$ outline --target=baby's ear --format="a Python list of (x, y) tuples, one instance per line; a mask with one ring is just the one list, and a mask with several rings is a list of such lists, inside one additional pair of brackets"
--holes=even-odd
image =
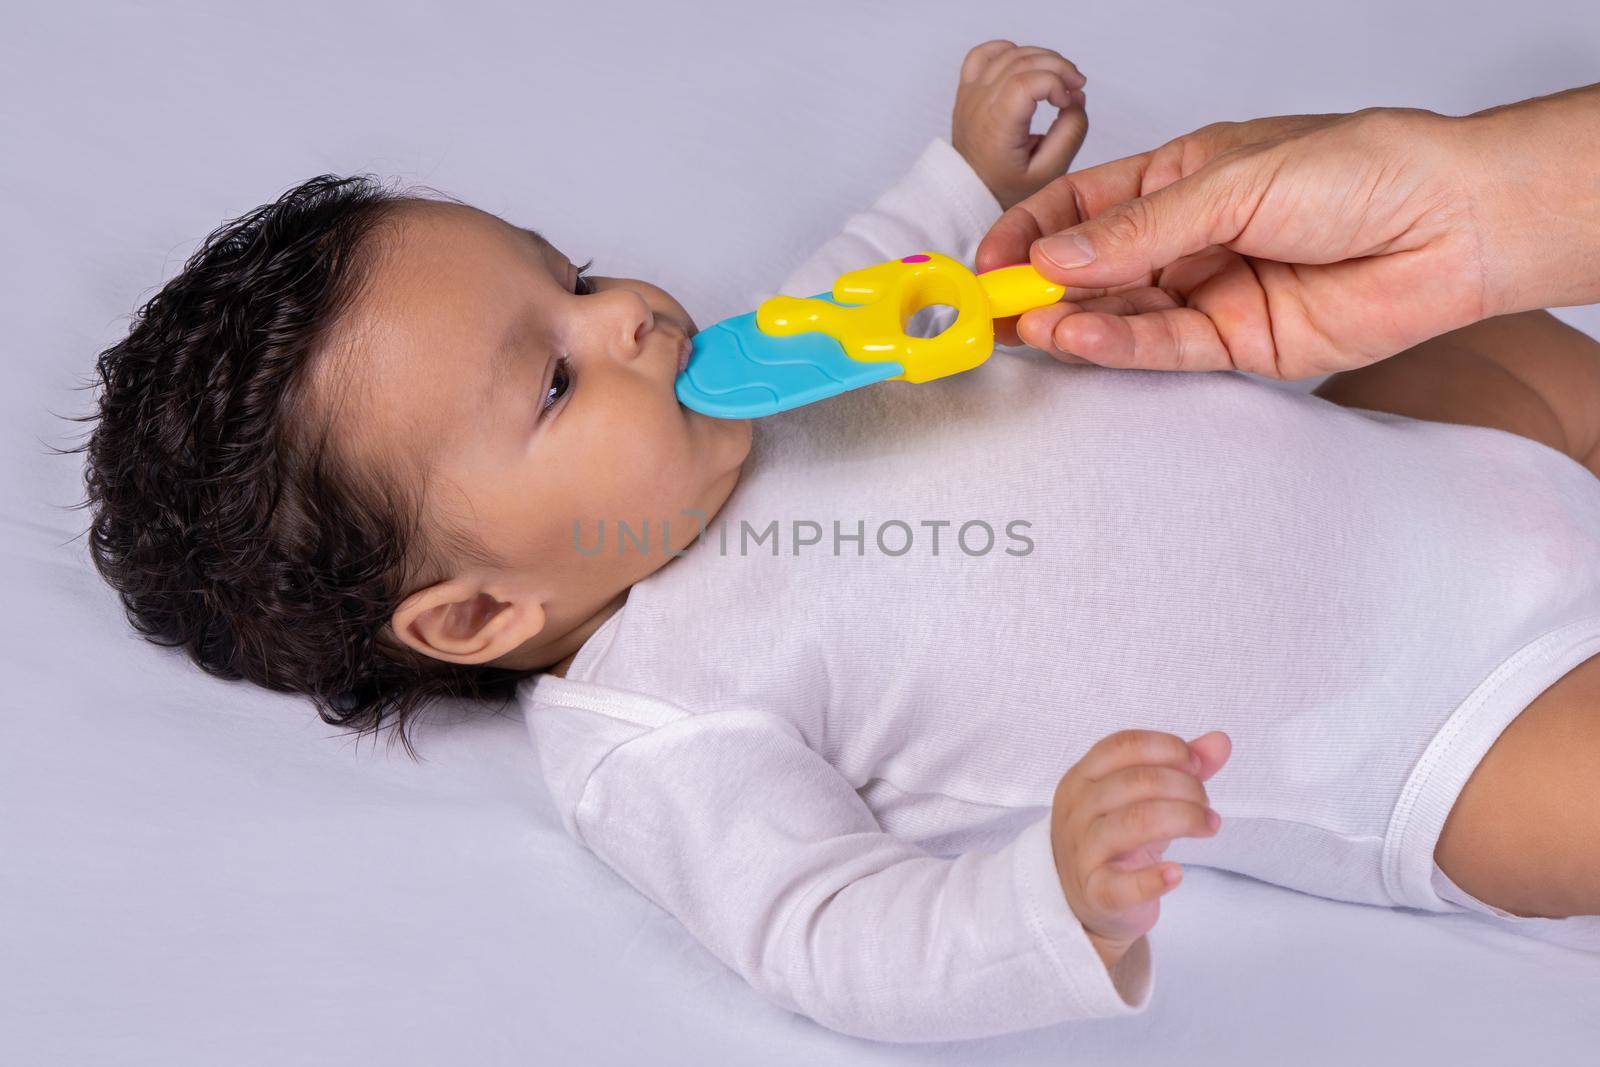
[(480, 583), (470, 579), (453, 578), (412, 593), (396, 610), (390, 623), (397, 638), (413, 650), (439, 660), (468, 665), (487, 663), (511, 652), (539, 634), (547, 621), (542, 602), (514, 595), (509, 601), (500, 599)]

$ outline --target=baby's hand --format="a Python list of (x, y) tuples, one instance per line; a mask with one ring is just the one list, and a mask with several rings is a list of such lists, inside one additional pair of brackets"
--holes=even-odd
[(1214, 836), (1220, 823), (1202, 784), (1227, 761), (1232, 746), (1226, 734), (1213, 731), (1188, 744), (1174, 734), (1128, 729), (1099, 740), (1060, 780), (1053, 796), (1051, 832), (1055, 865), (1067, 900), (1110, 972), (1130, 947), (1157, 923), (1160, 897), (1177, 885), (1182, 873), (1177, 863), (1162, 862), (1162, 854), (1175, 836)]
[[(993, 40), (974, 47), (964, 59), (954, 105), (951, 142), (988, 186), (1004, 210), (1010, 208), (1065, 172), (1085, 138), (1088, 126), (1083, 88), (1086, 80), (1072, 63), (1053, 50), (1040, 47), (1020, 47), (1007, 40)], [(1059, 110), (1046, 134), (1030, 134), (1030, 123), (1038, 102), (1047, 100)]]

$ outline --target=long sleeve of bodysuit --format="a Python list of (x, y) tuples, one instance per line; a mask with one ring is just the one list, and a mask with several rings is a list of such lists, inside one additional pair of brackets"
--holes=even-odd
[[(677, 918), (709, 950), (772, 1001), (844, 1033), (885, 1041), (935, 1041), (982, 1037), (1078, 1019), (1136, 1013), (1145, 1006), (1152, 982), (1148, 938), (1138, 942), (1111, 976), (1063, 896), (1053, 862), (1047, 812), (997, 851), (942, 857), (882, 830), (859, 793), (783, 719), (769, 713), (734, 711), (692, 714), (655, 699), (613, 690), (604, 714), (626, 716), (640, 732), (610, 749), (587, 777), (573, 815), (577, 836), (630, 883)], [(541, 708), (538, 715), (586, 714), (575, 709)]]
[(918, 251), (938, 251), (970, 266), (979, 242), (1002, 211), (997, 200), (960, 154), (943, 137), (932, 140), (902, 178), (876, 199), (869, 208), (850, 217), (838, 234), (827, 241), (791, 272), (778, 291), (790, 295), (809, 296), (830, 290), (837, 275)]

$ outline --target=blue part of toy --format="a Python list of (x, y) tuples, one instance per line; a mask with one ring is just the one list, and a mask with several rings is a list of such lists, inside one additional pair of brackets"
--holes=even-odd
[[(676, 396), (684, 406), (712, 417), (735, 419), (763, 417), (828, 398), (844, 392), (901, 375), (904, 368), (897, 362), (862, 362), (850, 358), (838, 342), (821, 333), (803, 333), (776, 339), (759, 330), (754, 312), (720, 321), (693, 337), (693, 351), (685, 371), (676, 379)], [(829, 292), (815, 297), (837, 304)]]

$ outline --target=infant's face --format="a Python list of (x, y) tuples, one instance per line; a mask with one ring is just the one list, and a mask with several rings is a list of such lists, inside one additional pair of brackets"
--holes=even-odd
[[(463, 593), (478, 587), (489, 597), (459, 610), (454, 630), (466, 635), (473, 610), (540, 603), (537, 624), (512, 645), (520, 659), (583, 624), (631, 585), (673, 559), (658, 543), (663, 520), (669, 520), (674, 550), (686, 546), (699, 529), (688, 508), (714, 515), (732, 491), (750, 446), (750, 422), (713, 419), (679, 405), (673, 388), (695, 326), (684, 308), (662, 289), (638, 280), (587, 276), (583, 286), (570, 258), (533, 233), (461, 204), (406, 204), (388, 254), (380, 257), (360, 305), (346, 370), (357, 388), (357, 446), (406, 470), (427, 468), (425, 513), (431, 523), (443, 515), (474, 533), (505, 566), (492, 569), (464, 560), (455, 567)], [(423, 650), (459, 662), (505, 661), (506, 647), (485, 650), (465, 635), (457, 648)], [(650, 526), (650, 551), (617, 551), (617, 521)], [(600, 522), (606, 524), (604, 552), (593, 553)], [(436, 617), (448, 645), (452, 625)], [(580, 524), (584, 554), (574, 540), (575, 523)]]

